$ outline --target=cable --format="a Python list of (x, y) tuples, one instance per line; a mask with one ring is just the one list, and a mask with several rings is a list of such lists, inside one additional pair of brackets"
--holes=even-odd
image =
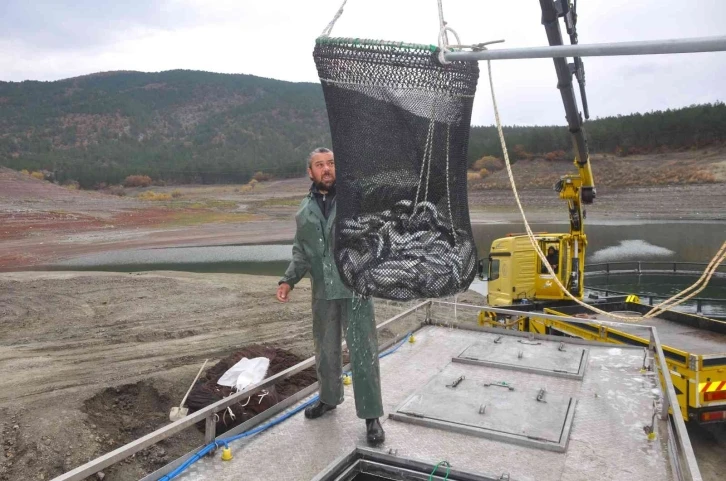
[(447, 481), (450, 473), (451, 466), (449, 462), (444, 460), (438, 463), (430, 474), (428, 480), (429, 481), (433, 481), (433, 477), (435, 473), (436, 473), (440, 466), (446, 466), (446, 471), (445, 476), (442, 481)]

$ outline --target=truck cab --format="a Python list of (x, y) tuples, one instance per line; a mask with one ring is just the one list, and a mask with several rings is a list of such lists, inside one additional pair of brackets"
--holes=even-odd
[[(567, 299), (566, 295), (553, 279), (546, 266), (536, 253), (527, 235), (511, 234), (506, 237), (493, 241), (488, 259), (488, 286), (487, 303), (492, 306), (511, 305), (534, 300), (558, 300)], [(538, 233), (536, 238), (540, 248), (545, 253), (548, 262), (561, 283), (570, 289), (576, 288), (572, 293), (577, 296), (582, 296), (582, 287), (581, 282), (572, 283), (574, 279), (581, 279), (581, 273), (572, 270), (584, 264), (583, 262), (572, 262), (573, 258), (577, 258), (584, 254), (584, 245), (575, 250), (573, 237), (569, 234), (556, 234)]]

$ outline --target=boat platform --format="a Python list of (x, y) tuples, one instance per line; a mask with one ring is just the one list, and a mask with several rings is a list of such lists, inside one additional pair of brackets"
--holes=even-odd
[[(233, 459), (222, 462), (219, 449), (190, 466), (173, 479), (189, 481), (228, 480), (342, 481), (405, 480), (475, 480), (564, 481), (628, 479), (701, 480), (699, 470), (681, 417), (669, 415), (669, 406), (678, 404), (667, 372), (656, 332), (649, 348), (609, 345), (560, 336), (534, 335), (511, 330), (479, 327), (468, 319), (475, 319), (479, 308), (429, 300), (408, 309), (378, 326), (395, 335), (389, 344), (396, 350), (380, 360), (385, 419), (386, 442), (374, 448), (366, 444), (364, 422), (356, 417), (352, 386), (345, 386), (345, 403), (317, 420), (306, 419), (299, 408), (312, 398), (315, 386), (263, 413), (265, 419), (254, 419), (237, 428), (241, 432), (267, 423), (273, 425), (260, 433), (228, 443)], [(193, 453), (143, 479), (147, 481), (161, 479), (188, 459)], [(223, 408), (221, 402), (208, 413), (200, 411), (189, 416), (194, 423)], [(276, 376), (287, 377), (310, 365), (310, 360)], [(266, 382), (237, 395), (247, 396)], [(106, 460), (124, 454), (121, 447)], [(407, 342), (412, 331), (415, 342)]]

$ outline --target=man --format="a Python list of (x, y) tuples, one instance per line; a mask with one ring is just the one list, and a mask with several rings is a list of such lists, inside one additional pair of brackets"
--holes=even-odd
[(288, 302), (290, 292), (307, 272), (311, 273), (312, 289), (313, 334), (315, 348), (316, 368), (320, 385), (319, 401), (305, 410), (305, 416), (310, 419), (318, 418), (344, 401), (344, 391), (342, 380), (342, 334), (347, 331), (347, 344), (350, 354), (356, 411), (359, 418), (365, 419), (367, 439), (370, 444), (378, 444), (384, 441), (385, 435), (379, 420), (383, 413), (380, 384), (377, 335), (372, 300), (359, 298), (343, 285), (334, 261), (332, 245), (332, 235), (336, 209), (335, 170), (333, 152), (325, 148), (318, 148), (311, 153), (308, 160), (308, 174), (313, 183), (310, 192), (302, 202), (296, 216), (296, 234), (293, 246), (293, 259), (279, 283), (277, 298), (280, 302)]
[[(549, 246), (547, 256), (546, 255), (547, 260), (552, 267), (553, 271), (556, 273), (558, 273), (559, 254), (558, 253), (554, 246)], [(546, 269), (543, 269), (546, 273)]]

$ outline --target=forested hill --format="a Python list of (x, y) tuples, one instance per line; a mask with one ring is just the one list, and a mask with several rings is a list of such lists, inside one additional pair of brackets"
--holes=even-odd
[[(316, 146), (330, 144), (325, 106), (319, 85), (312, 83), (293, 83), (251, 76), (178, 70), (158, 73), (118, 72), (98, 74), (52, 82), (29, 81), (17, 83), (0, 82), (0, 164), (15, 169), (54, 171), (56, 181), (77, 180), (86, 188), (101, 182), (117, 183), (130, 174), (144, 174), (156, 179), (183, 182), (245, 182), (258, 170), (278, 176), (303, 174), (305, 155)], [(682, 149), (726, 141), (726, 107), (722, 102), (660, 112), (599, 119), (586, 122), (586, 132), (592, 152), (644, 153), (661, 149)], [(527, 158), (532, 155), (571, 150), (571, 141), (565, 126), (545, 127), (509, 127), (504, 130), (516, 157)], [(469, 155), (471, 163), (485, 155), (501, 156), (494, 127), (474, 127), (471, 134)]]
[(158, 73), (120, 72), (98, 74), (52, 82), (29, 81), (17, 83), (0, 82), (0, 164), (17, 169), (56, 171), (57, 180), (73, 179), (87, 187), (99, 182), (116, 183), (131, 174), (147, 174), (153, 178), (192, 182), (246, 182), (255, 171), (264, 171), (279, 175), (303, 172), (305, 155), (316, 146), (330, 144), (325, 107), (320, 86), (312, 83), (292, 83), (246, 75), (236, 75), (177, 70)]

